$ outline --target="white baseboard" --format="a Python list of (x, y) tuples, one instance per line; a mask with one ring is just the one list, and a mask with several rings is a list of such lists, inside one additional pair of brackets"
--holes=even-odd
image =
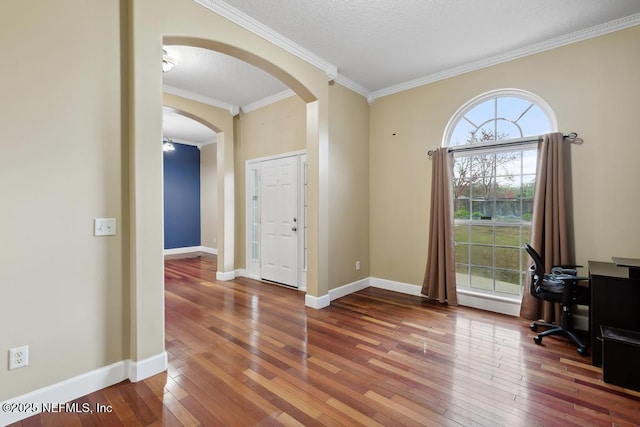
[(168, 357), (166, 352), (151, 357), (138, 362), (130, 361), (128, 370), (129, 378), (132, 382), (137, 382), (145, 379), (158, 373), (166, 371), (168, 367)]
[(372, 288), (373, 287), (393, 291), (410, 295), (417, 296), (425, 297), (421, 292), (421, 286), (414, 285), (400, 282), (393, 281), (385, 279), (375, 278), (370, 278)]
[(244, 277), (249, 278), (255, 280), (261, 280), (260, 276), (255, 274), (250, 273), (247, 269), (238, 269), (236, 270), (235, 271), (235, 277)]
[(168, 249), (164, 249), (164, 255), (172, 255), (185, 254), (197, 252), (202, 252), (217, 255), (218, 253), (217, 249), (204, 246), (192, 246), (190, 247), (185, 247)]
[(202, 252), (214, 255), (218, 255), (218, 251), (217, 248), (213, 248), (204, 246), (200, 246), (200, 252)]
[(233, 280), (236, 276), (236, 271), (224, 272), (217, 271), (216, 274), (216, 280), (221, 281), (226, 281)]
[(361, 280), (332, 289), (328, 293), (331, 301), (361, 290), (371, 286), (369, 277)]
[(307, 294), (305, 297), (305, 306), (310, 307), (316, 309), (321, 309), (326, 307), (330, 305), (330, 295), (328, 294), (319, 297), (315, 297)]
[(28, 404), (25, 411), (0, 411), (0, 425), (6, 425), (20, 421), (41, 412), (43, 404), (62, 404), (110, 386), (130, 378), (132, 382), (139, 381), (153, 375), (163, 372), (167, 369), (167, 354), (163, 353), (140, 362), (133, 362), (129, 360), (121, 361), (62, 381), (5, 401), (0, 403), (0, 407), (4, 408), (6, 404)]

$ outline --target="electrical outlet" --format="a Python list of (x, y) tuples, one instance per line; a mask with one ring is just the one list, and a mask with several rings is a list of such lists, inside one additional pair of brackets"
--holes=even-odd
[(361, 261), (356, 261), (355, 264), (355, 268), (356, 270), (360, 270), (361, 267), (360, 262)]
[(29, 352), (29, 348), (26, 344), (25, 346), (16, 347), (9, 350), (9, 368), (10, 370), (22, 367), (28, 365)]
[(94, 236), (110, 236), (116, 234), (116, 218), (94, 218)]

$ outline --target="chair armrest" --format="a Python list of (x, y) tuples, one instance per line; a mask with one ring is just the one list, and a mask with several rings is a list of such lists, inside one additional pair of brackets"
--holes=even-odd
[(555, 265), (551, 267), (551, 270), (552, 274), (567, 274), (576, 276), (577, 274), (577, 269), (582, 267), (581, 265), (565, 264), (561, 265)]
[(576, 269), (572, 269), (557, 267), (553, 267), (551, 270), (551, 275), (554, 276), (577, 276), (577, 271)]

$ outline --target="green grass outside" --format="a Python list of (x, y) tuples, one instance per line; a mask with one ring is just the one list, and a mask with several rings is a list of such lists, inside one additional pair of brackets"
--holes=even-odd
[[(527, 270), (529, 261), (525, 251), (520, 248), (529, 241), (530, 227), (522, 227), (522, 234), (519, 226), (508, 226), (477, 224), (464, 224), (455, 226), (457, 275), (459, 285), (465, 286), (475, 289), (487, 290), (516, 295), (520, 295), (521, 283), (524, 277), (522, 270)], [(469, 275), (471, 275), (471, 284), (469, 284)], [(495, 281), (493, 275), (495, 270)]]

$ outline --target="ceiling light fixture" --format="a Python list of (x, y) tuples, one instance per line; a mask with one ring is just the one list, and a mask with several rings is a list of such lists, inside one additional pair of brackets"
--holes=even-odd
[(163, 49), (163, 55), (162, 68), (163, 72), (167, 72), (174, 68), (176, 64), (176, 62), (174, 58), (170, 57), (167, 53), (167, 51)]
[(173, 145), (173, 141), (169, 138), (163, 138), (163, 151), (166, 152), (175, 151), (175, 146)]

